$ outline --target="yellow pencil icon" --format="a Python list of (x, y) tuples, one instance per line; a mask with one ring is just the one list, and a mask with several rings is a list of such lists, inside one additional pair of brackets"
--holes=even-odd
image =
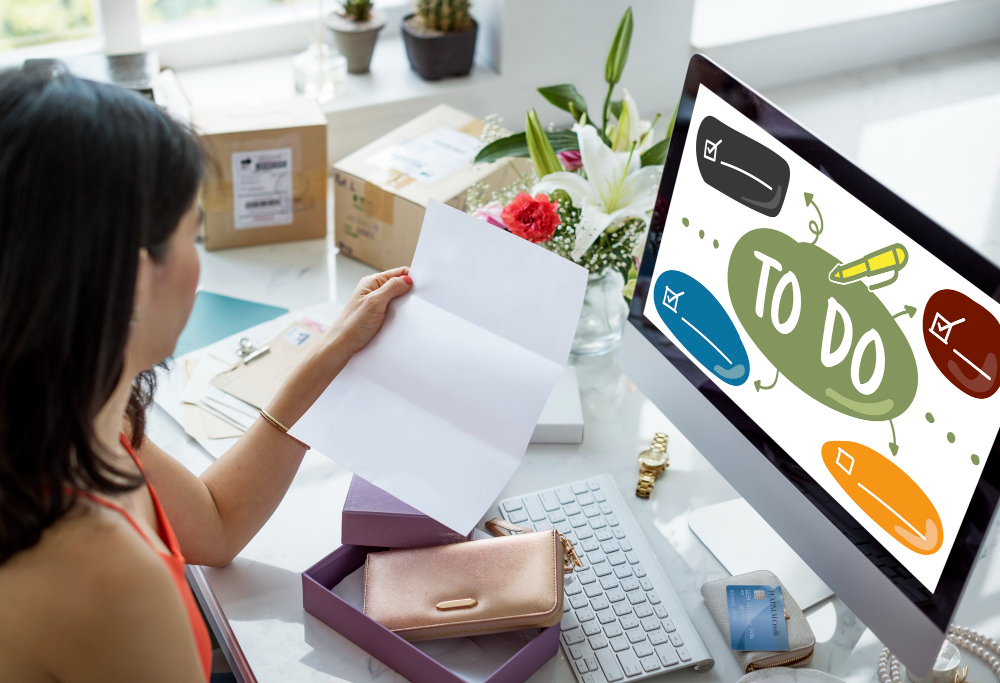
[(895, 281), (899, 270), (903, 268), (908, 260), (908, 254), (904, 246), (897, 243), (869, 254), (857, 260), (844, 264), (838, 264), (831, 272), (829, 277), (832, 282), (839, 284), (846, 284), (864, 278), (870, 277), (884, 273), (891, 273), (891, 278), (873, 285), (869, 285), (869, 289), (874, 289), (888, 285)]

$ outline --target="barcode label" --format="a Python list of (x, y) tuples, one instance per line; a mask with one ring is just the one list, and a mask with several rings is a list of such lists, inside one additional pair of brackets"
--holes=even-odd
[(243, 229), (293, 224), (292, 161), (292, 148), (275, 149), (233, 153), (232, 158), (234, 220), (236, 229)]
[(281, 204), (281, 199), (267, 199), (269, 200), (250, 201), (246, 202), (244, 206), (248, 209), (258, 208), (268, 206), (277, 206)]

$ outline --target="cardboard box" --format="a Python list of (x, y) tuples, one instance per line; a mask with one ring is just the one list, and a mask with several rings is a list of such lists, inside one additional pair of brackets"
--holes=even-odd
[(252, 104), (194, 107), (191, 112), (192, 124), (201, 137), (210, 160), (202, 188), (202, 202), (205, 212), (204, 236), (206, 250), (325, 237), (327, 229), (327, 123), (323, 111), (315, 101), (304, 97), (297, 98)]
[(512, 159), (489, 164), (471, 164), (480, 146), (477, 139), (484, 127), (483, 121), (449, 106), (440, 105), (334, 164), (334, 225), (336, 242), (341, 252), (381, 270), (410, 265), (428, 201), (434, 199), (464, 211), (467, 189), (478, 182), (494, 189), (509, 184), (531, 169), (528, 159)]
[(346, 545), (362, 545), (392, 548), (412, 548), (446, 544), (470, 540), (471, 536), (462, 536), (358, 476), (354, 476), (347, 495), (342, 515), (342, 543)]
[[(485, 677), (480, 670), (476, 676), (465, 677), (445, 664), (441, 653), (458, 646), (453, 639), (411, 643), (398, 636), (365, 615), (361, 609), (333, 592), (343, 582), (364, 565), (367, 554), (380, 548), (344, 545), (302, 573), (304, 609), (396, 671), (413, 683), (469, 683), (470, 679), (490, 683), (522, 683), (558, 652), (560, 624), (539, 631), (530, 639), (522, 638), (524, 644), (502, 660)], [(475, 659), (486, 660), (491, 639), (530, 632), (514, 632), (510, 634), (482, 636), (474, 639)], [(452, 658), (451, 662), (460, 663), (460, 658)]]

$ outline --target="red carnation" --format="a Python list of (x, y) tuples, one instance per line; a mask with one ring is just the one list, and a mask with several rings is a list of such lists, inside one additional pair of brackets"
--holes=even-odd
[(522, 191), (503, 211), (501, 216), (504, 223), (512, 233), (534, 243), (549, 241), (553, 236), (556, 228), (561, 222), (557, 211), (558, 205), (550, 201), (546, 194), (538, 194), (534, 198)]

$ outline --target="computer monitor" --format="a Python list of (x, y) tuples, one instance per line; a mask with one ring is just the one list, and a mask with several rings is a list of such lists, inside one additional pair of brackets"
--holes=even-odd
[[(1000, 269), (859, 169), (765, 99), (703, 56), (694, 56), (687, 74), (621, 350), (622, 369), (842, 600), (913, 671), (922, 675), (932, 666), (990, 524), (1000, 495), (1000, 303)], [(949, 169), (927, 168), (926, 173), (947, 174)]]

